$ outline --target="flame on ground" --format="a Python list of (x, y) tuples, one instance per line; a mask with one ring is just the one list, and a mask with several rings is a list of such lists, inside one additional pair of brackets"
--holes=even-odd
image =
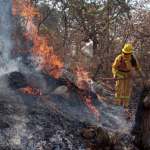
[[(90, 90), (90, 87), (89, 83), (91, 80), (89, 73), (90, 72), (84, 71), (86, 70), (82, 67), (77, 67), (76, 72), (77, 79), (76, 83), (78, 88), (82, 90), (86, 90), (86, 91)], [(98, 119), (99, 121), (100, 113), (94, 105), (93, 105), (92, 101), (92, 97), (90, 95), (84, 96), (81, 95), (81, 97), (84, 102), (90, 111), (94, 114), (97, 119), (97, 121)]]
[(33, 42), (32, 53), (36, 58), (35, 60), (38, 66), (38, 67), (42, 68), (43, 71), (56, 78), (58, 78), (62, 75), (62, 71), (61, 71), (64, 65), (64, 64), (60, 59), (54, 52), (53, 48), (49, 46), (49, 43), (48, 36), (44, 36), (44, 37), (39, 34), (38, 25), (35, 24), (35, 17), (40, 19), (41, 17), (40, 13), (39, 13), (38, 9), (32, 6), (29, 0), (13, 0), (13, 15), (19, 15), (24, 18), (26, 27), (26, 31), (25, 36), (27, 38)]
[(28, 87), (20, 88), (19, 91), (25, 94), (36, 96), (41, 96), (42, 94), (41, 90), (37, 88), (34, 88), (30, 86), (26, 86)]

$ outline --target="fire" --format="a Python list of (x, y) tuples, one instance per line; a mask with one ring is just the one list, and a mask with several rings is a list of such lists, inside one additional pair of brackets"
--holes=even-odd
[(80, 79), (88, 81), (86, 80), (90, 80), (89, 73), (90, 72), (88, 72), (82, 67), (77, 66), (76, 73), (77, 79), (80, 80)]
[(77, 80), (76, 81), (77, 86), (79, 89), (83, 89), (84, 90), (89, 88), (89, 84), (88, 83), (91, 79), (90, 80), (89, 73), (86, 71), (85, 71), (83, 67), (80, 67), (78, 66), (75, 73), (76, 73)]
[(91, 96), (87, 96), (89, 97), (85, 97), (85, 103), (91, 112), (94, 112), (92, 113), (96, 116), (97, 120), (99, 120), (100, 114), (96, 107), (92, 104), (92, 100)]
[[(13, 14), (15, 15), (19, 15), (25, 19), (26, 25), (25, 23), (26, 30), (25, 37), (33, 42), (33, 46), (34, 45), (31, 50), (36, 59), (35, 59), (39, 67), (43, 69), (42, 70), (46, 72), (50, 75), (56, 78), (59, 78), (62, 74), (62, 72), (61, 71), (64, 65), (64, 64), (60, 59), (54, 52), (53, 47), (50, 47), (49, 44), (48, 36), (44, 36), (44, 37), (39, 34), (38, 26), (35, 23), (35, 17), (40, 19), (41, 17), (37, 8), (33, 7), (30, 2), (30, 0), (13, 0)], [(89, 76), (89, 73), (84, 70), (83, 68), (79, 67), (77, 67), (76, 74), (77, 78), (76, 82), (79, 89), (86, 90), (90, 89), (89, 88), (89, 83), (87, 83), (91, 80)], [(96, 117), (100, 117), (99, 112), (96, 108), (92, 103), (92, 98), (89, 96), (87, 96), (83, 98), (83, 99), (90, 111), (96, 115)], [(25, 87), (27, 88), (23, 88), (22, 91), (25, 93), (32, 94), (39, 93), (40, 95), (40, 92), (30, 87)]]
[[(76, 83), (79, 89), (88, 91), (89, 89), (90, 91), (90, 87), (89, 82), (91, 79), (88, 72), (84, 70), (85, 69), (81, 67), (77, 67), (76, 72), (77, 80), (76, 82), (78, 83)], [(97, 120), (99, 120), (100, 114), (96, 107), (93, 105), (92, 101), (92, 97), (90, 95), (86, 96), (82, 96), (82, 92), (81, 94), (81, 97), (84, 102), (90, 111), (96, 116)]]
[(21, 88), (18, 90), (25, 94), (36, 96), (41, 96), (42, 95), (42, 91), (41, 93), (40, 89), (31, 87), (29, 86), (28, 86), (24, 88)]
[(17, 15), (19, 12), (21, 16), (26, 17), (31, 20), (33, 20), (31, 19), (35, 16), (40, 16), (38, 10), (36, 8), (32, 7), (32, 6), (29, 1), (24, 1), (25, 3), (21, 3), (24, 2), (21, 0), (13, 0), (13, 15)]
[(37, 8), (35, 8), (31, 5), (29, 0), (14, 0), (13, 3), (13, 14), (16, 15), (18, 14), (24, 18), (26, 22), (26, 30), (25, 37), (31, 40), (32, 41), (34, 46), (33, 46), (31, 50), (33, 54), (36, 58), (36, 61), (37, 65), (50, 75), (56, 78), (59, 78), (61, 75), (62, 74), (61, 69), (63, 68), (64, 64), (60, 59), (54, 52), (53, 48), (49, 46), (49, 43), (48, 36), (44, 36), (44, 37), (39, 34), (38, 26), (34, 23), (35, 21), (34, 22), (35, 17), (38, 18), (42, 17), (41, 16)]

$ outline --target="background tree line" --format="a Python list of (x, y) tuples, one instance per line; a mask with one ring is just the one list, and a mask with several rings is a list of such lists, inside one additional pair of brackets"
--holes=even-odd
[[(134, 50), (136, 54), (141, 61), (140, 62), (144, 71), (148, 77), (150, 69), (150, 62), (149, 58), (150, 54), (150, 27), (150, 2), (147, 0), (136, 1), (132, 0), (30, 0), (30, 4), (31, 3), (40, 10), (42, 17), (36, 20), (39, 32), (42, 35), (48, 35), (49, 39), (49, 44), (54, 47), (54, 49), (62, 58), (69, 69), (73, 70), (76, 65), (81, 65), (85, 67), (90, 73), (92, 77), (96, 79), (99, 76), (103, 77), (107, 77), (111, 76), (111, 65), (115, 57), (121, 50), (124, 44), (129, 41), (133, 43), (135, 49)], [(84, 45), (90, 38), (93, 42), (93, 56), (91, 57), (85, 55), (81, 50)], [(21, 50), (23, 42), (25, 40), (21, 33), (24, 30), (19, 20), (17, 24), (18, 17), (15, 18), (17, 28), (17, 32), (15, 33), (21, 40), (19, 48)], [(18, 28), (20, 28), (20, 33), (18, 32)], [(27, 48), (30, 45), (26, 45)]]

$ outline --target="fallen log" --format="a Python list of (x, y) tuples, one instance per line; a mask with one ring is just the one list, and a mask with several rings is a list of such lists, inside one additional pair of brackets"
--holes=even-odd
[[(65, 80), (63, 81), (67, 83), (65, 84), (71, 84), (81, 90), (87, 91), (87, 93), (92, 92), (96, 94), (98, 94), (102, 96), (108, 96), (112, 97), (113, 95), (113, 94), (112, 90), (105, 89), (107, 88), (102, 84), (101, 83), (101, 82), (98, 83), (94, 81), (91, 79), (87, 80), (83, 80), (79, 82), (78, 81), (77, 76), (71, 72), (65, 69), (62, 70), (62, 75), (60, 79), (61, 80)], [(11, 73), (8, 76), (8, 83), (11, 88), (16, 89), (25, 87), (31, 83), (32, 85), (32, 81), (26, 77), (27, 76), (22, 73), (18, 71), (16, 71)], [(47, 73), (42, 73), (45, 74)]]
[(113, 93), (105, 88), (100, 82), (98, 83), (92, 80), (92, 79), (84, 81), (84, 80), (79, 84), (81, 85), (78, 85), (77, 80), (77, 76), (69, 71), (65, 69), (63, 71), (62, 79), (63, 78), (74, 84), (76, 86), (81, 89), (91, 91), (100, 95), (113, 96)]
[(26, 78), (21, 72), (15, 71), (16, 72), (11, 72), (8, 76), (8, 84), (11, 88), (16, 89), (21, 88), (27, 86), (27, 79)]

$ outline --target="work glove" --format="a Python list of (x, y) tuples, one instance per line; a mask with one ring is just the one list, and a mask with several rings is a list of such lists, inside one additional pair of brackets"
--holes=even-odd
[(118, 79), (123, 79), (124, 77), (124, 75), (120, 74), (119, 71), (116, 71), (115, 78)]

